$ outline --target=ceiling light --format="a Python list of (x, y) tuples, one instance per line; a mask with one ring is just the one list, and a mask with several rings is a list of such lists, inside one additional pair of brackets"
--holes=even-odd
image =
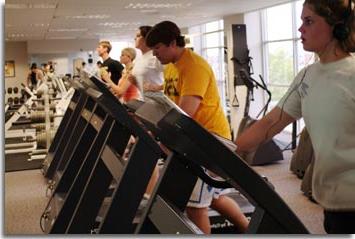
[(154, 9), (143, 9), (139, 11), (142, 13), (146, 13), (153, 14), (158, 13), (158, 10)]
[(116, 32), (114, 33), (100, 33), (95, 35), (100, 36), (107, 36), (105, 37), (110, 36), (114, 36), (118, 35)]
[(28, 8), (28, 5), (26, 4), (5, 4), (5, 8), (8, 9), (24, 9)]
[(77, 15), (73, 16), (65, 16), (66, 19), (105, 19), (110, 18), (110, 15)]
[(174, 15), (160, 15), (159, 18), (162, 19), (166, 19), (164, 20), (168, 19), (172, 19), (170, 20), (174, 19), (178, 19), (178, 17)]
[(5, 27), (25, 27), (23, 28), (30, 27), (47, 27), (51, 24), (47, 23), (31, 23), (29, 24), (21, 24), (14, 26), (16, 25), (9, 24), (5, 24)]
[(57, 4), (28, 4), (29, 8), (42, 9), (53, 9), (57, 8)]
[(81, 28), (73, 29), (75, 28), (70, 29), (66, 29), (62, 28), (63, 29), (49, 29), (49, 32), (84, 32), (89, 30), (86, 28)]
[(64, 36), (60, 37), (62, 36), (56, 36), (58, 37), (52, 36), (54, 37), (46, 37), (46, 39), (55, 40), (71, 40), (76, 39), (76, 37), (72, 37)]
[(114, 28), (118, 28), (126, 26), (130, 26), (135, 25), (133, 26), (140, 25), (142, 24), (139, 22), (105, 22), (103, 23), (99, 23), (98, 26), (101, 26)]
[(191, 3), (184, 4), (180, 3), (131, 3), (124, 7), (127, 9), (171, 9), (175, 8), (175, 9), (179, 8), (183, 8), (190, 7), (191, 5)]
[(8, 34), (8, 37), (11, 38), (25, 37), (25, 34), (21, 33), (14, 33), (12, 34)]
[(41, 35), (35, 34), (31, 34), (15, 33), (11, 33), (13, 34), (8, 34), (7, 37), (10, 38), (15, 38), (30, 37), (41, 37)]
[(116, 35), (117, 33), (116, 32), (112, 33), (114, 32), (100, 32), (102, 33), (98, 32), (94, 32), (96, 33), (88, 32), (90, 33), (86, 33), (86, 35), (91, 36), (95, 36), (110, 35)]
[(32, 23), (28, 26), (33, 27), (48, 27), (49, 25), (49, 23)]
[(21, 4), (19, 3), (15, 4), (17, 3), (11, 4), (11, 3), (9, 4), (5, 4), (5, 8), (8, 9), (41, 9), (53, 9), (57, 8), (57, 4), (33, 4), (27, 3), (29, 4), (21, 3)]

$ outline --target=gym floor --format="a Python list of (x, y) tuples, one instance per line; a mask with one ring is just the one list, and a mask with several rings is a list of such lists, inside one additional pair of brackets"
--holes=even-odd
[[(43, 234), (40, 228), (39, 220), (48, 200), (45, 195), (46, 191), (46, 181), (39, 170), (27, 170), (25, 171), (9, 172), (5, 174), (5, 218), (4, 231), (5, 235), (41, 234)], [(285, 159), (284, 161), (264, 166), (260, 166), (254, 167), (256, 171), (268, 178), (271, 183), (275, 186), (276, 190), (289, 206), (296, 214), (309, 230), (313, 234), (325, 234), (322, 224), (323, 220), (323, 212), (320, 206), (312, 202), (307, 198), (303, 194), (300, 190), (301, 180), (289, 171), (289, 166), (291, 155), (289, 150), (284, 153)]]

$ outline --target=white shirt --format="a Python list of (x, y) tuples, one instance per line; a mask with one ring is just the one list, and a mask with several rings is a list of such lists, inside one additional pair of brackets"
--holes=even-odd
[(314, 199), (320, 203), (325, 209), (332, 210), (355, 210), (355, 57), (350, 56), (335, 62), (324, 64), (317, 62), (302, 70), (297, 76), (288, 91), (278, 104), (279, 107), (296, 119), (303, 117), (308, 131), (310, 135), (315, 154), (315, 162), (312, 183), (312, 192)]
[(139, 89), (143, 92), (143, 83), (146, 81), (159, 85), (163, 85), (163, 67), (159, 60), (154, 56), (153, 55), (152, 50), (150, 50), (135, 60), (134, 65), (132, 72), (132, 75), (136, 78)]

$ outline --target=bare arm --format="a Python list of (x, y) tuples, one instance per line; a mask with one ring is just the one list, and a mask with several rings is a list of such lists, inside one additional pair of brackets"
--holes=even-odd
[(237, 152), (239, 153), (252, 151), (261, 144), (268, 141), (275, 135), (282, 131), (288, 124), (289, 124), (296, 120), (288, 114), (277, 107), (276, 107), (259, 121), (255, 122), (252, 126), (248, 128), (237, 138), (235, 142), (237, 146)]
[(113, 92), (117, 97), (121, 97), (128, 89), (132, 84), (130, 81), (123, 77), (120, 80), (119, 86), (113, 83), (112, 82), (111, 88)]
[(143, 90), (146, 91), (151, 91), (155, 92), (162, 91), (163, 89), (163, 84), (161, 85), (156, 84), (149, 82), (144, 82), (143, 86)]
[(115, 84), (111, 79), (110, 76), (112, 75), (109, 73), (107, 74), (102, 76), (102, 78), (106, 83), (110, 90), (116, 97), (120, 98), (127, 90), (132, 84), (127, 78), (127, 75), (123, 75), (119, 81), (119, 84)]
[(192, 117), (194, 116), (200, 104), (202, 99), (198, 96), (182, 96), (180, 99), (178, 106), (189, 115)]
[(112, 84), (110, 83), (114, 84), (112, 80), (111, 79), (111, 73), (107, 71), (104, 69), (100, 69), (100, 75), (101, 79), (107, 83)]
[(138, 84), (137, 81), (136, 77), (131, 74), (128, 74), (127, 78), (128, 80), (129, 81), (133, 84), (137, 85)]
[(38, 81), (42, 81), (43, 82), (44, 75), (42, 71), (40, 70), (38, 70), (36, 74), (37, 79)]

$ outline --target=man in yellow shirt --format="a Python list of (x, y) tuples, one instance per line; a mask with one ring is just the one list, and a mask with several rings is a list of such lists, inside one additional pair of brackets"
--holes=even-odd
[[(196, 121), (209, 131), (226, 138), (231, 139), (230, 129), (222, 108), (214, 74), (208, 63), (200, 56), (189, 49), (185, 48), (185, 42), (180, 30), (175, 23), (167, 21), (156, 24), (146, 37), (146, 45), (153, 49), (153, 53), (162, 64), (167, 64), (164, 71), (164, 81), (165, 79), (164, 93)], [(236, 203), (230, 198), (223, 195), (219, 195), (219, 190), (212, 188), (200, 179), (198, 179), (186, 209), (187, 215), (204, 233), (208, 234), (211, 232), (208, 214), (208, 207), (210, 206), (218, 211), (229, 219), (238, 227), (241, 232), (245, 231), (248, 225), (248, 221)]]

